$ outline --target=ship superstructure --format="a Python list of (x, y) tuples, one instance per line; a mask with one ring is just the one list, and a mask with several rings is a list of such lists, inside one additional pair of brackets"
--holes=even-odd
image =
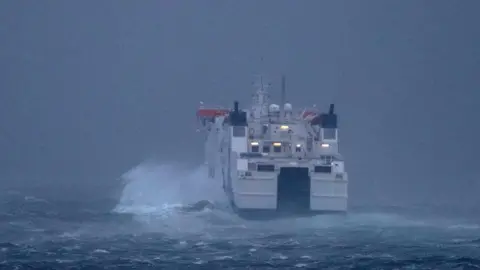
[(348, 199), (348, 176), (344, 166), (344, 160), (339, 152), (337, 116), (331, 103), (328, 112), (323, 113), (315, 108), (303, 109), (295, 112), (291, 104), (285, 102), (285, 77), (282, 77), (282, 106), (270, 103), (268, 88), (261, 77), (252, 98), (251, 108), (241, 110), (235, 100), (233, 109), (199, 107), (197, 114), (202, 130), (206, 132), (205, 149), (205, 161), (208, 168), (208, 176), (221, 185), (235, 210), (242, 215), (260, 213), (279, 213), (291, 215), (315, 214), (319, 212), (346, 212)]

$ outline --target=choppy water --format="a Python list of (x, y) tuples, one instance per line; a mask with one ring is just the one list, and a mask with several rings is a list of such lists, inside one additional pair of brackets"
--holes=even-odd
[(224, 204), (220, 191), (202, 180), (202, 172), (180, 175), (171, 168), (146, 165), (136, 168), (125, 176), (134, 180), (126, 188), (119, 204), (111, 211), (100, 211), (94, 203), (47, 200), (14, 190), (5, 191), (1, 194), (0, 241), (0, 269), (7, 269), (294, 269), (298, 268), (325, 269), (480, 269), (480, 227), (478, 222), (460, 217), (454, 218), (439, 214), (414, 214), (412, 209), (380, 211), (355, 211), (346, 216), (321, 216), (310, 218), (287, 219), (272, 221), (245, 221), (232, 214), (227, 208), (188, 214), (176, 212), (172, 206), (201, 199), (213, 199), (220, 207)]

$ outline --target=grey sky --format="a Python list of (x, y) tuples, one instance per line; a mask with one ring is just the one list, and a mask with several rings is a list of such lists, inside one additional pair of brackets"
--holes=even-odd
[(287, 74), (288, 98), (296, 106), (315, 103), (326, 108), (330, 102), (335, 101), (340, 118), (342, 152), (346, 157), (351, 181), (350, 195), (355, 202), (443, 202), (453, 200), (462, 204), (474, 204), (480, 190), (478, 158), (480, 131), (478, 120), (480, 101), (478, 73), (480, 69), (479, 2), (474, 0), (448, 1), (164, 1), (1, 1), (0, 7), (0, 169), (5, 178), (42, 183), (47, 180), (64, 183), (85, 182), (109, 182), (144, 159), (154, 155), (162, 159), (198, 164), (202, 162), (203, 150), (202, 137), (195, 133), (195, 111), (199, 101), (230, 106), (234, 99), (249, 101), (254, 73), (263, 72), (272, 79), (276, 98), (281, 73)]

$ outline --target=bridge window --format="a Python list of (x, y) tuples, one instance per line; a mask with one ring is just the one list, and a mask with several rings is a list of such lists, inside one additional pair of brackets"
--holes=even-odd
[(262, 149), (263, 153), (269, 153), (270, 151), (270, 146), (268, 145), (264, 145)]
[(233, 137), (245, 137), (246, 135), (246, 128), (242, 126), (234, 126), (233, 129)]
[(336, 129), (334, 128), (324, 128), (323, 131), (323, 139), (331, 140), (335, 140), (336, 138)]

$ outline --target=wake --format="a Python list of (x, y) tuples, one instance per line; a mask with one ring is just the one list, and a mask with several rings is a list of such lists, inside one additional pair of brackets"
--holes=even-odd
[(122, 176), (123, 180), (127, 182), (121, 198), (114, 211), (118, 213), (147, 214), (164, 213), (182, 206), (193, 204), (203, 200), (208, 200), (217, 204), (225, 203), (226, 199), (221, 189), (221, 183), (216, 183), (206, 177), (206, 169), (203, 167), (199, 167), (190, 172), (186, 171), (178, 166), (170, 165), (160, 165), (152, 163), (145, 163), (138, 166), (129, 171)]
[[(231, 223), (238, 220), (229, 208), (227, 200), (221, 188), (221, 184), (207, 178), (207, 170), (202, 166), (189, 171), (179, 166), (173, 165), (157, 164), (149, 162), (141, 164), (127, 172), (122, 177), (127, 183), (119, 201), (113, 212), (121, 214), (130, 214), (142, 226), (142, 230), (148, 232), (157, 232), (170, 234), (201, 234), (211, 229), (216, 230), (216, 226), (235, 226)], [(208, 207), (191, 211), (181, 211), (206, 200), (214, 204), (214, 210)]]

